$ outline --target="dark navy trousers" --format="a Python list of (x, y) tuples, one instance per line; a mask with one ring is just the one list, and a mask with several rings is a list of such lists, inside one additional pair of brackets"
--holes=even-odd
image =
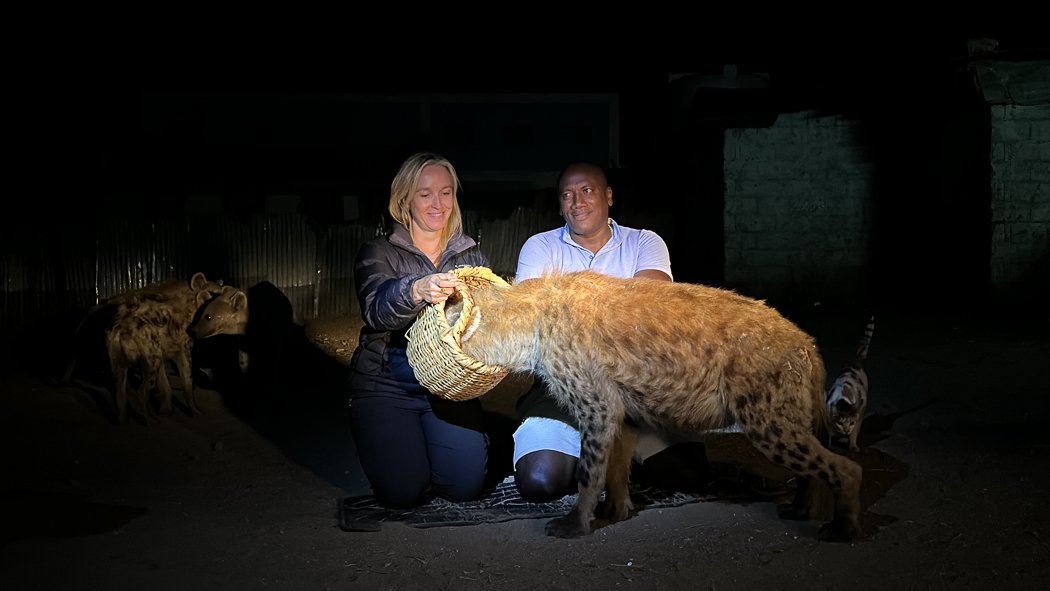
[(377, 500), (381, 505), (392, 508), (409, 508), (425, 503), (432, 494), (456, 502), (477, 499), (485, 483), (487, 456), (487, 438), (483, 432), (484, 416), (479, 400), (453, 402), (434, 397), (415, 378), (404, 349), (387, 348), (381, 375), (375, 376), (354, 372), (351, 377), (350, 411), (351, 425), (360, 461)]

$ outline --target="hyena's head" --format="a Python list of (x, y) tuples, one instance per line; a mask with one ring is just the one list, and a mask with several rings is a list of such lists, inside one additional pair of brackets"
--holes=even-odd
[[(458, 293), (451, 296), (446, 302), (444, 308), (446, 319), (450, 326), (455, 326), (463, 312), (465, 302), (463, 297)], [(467, 342), (477, 329), (481, 321), (481, 310), (475, 306), (472, 310), (472, 315), (466, 319), (467, 326), (461, 336), (461, 342)]]
[(198, 304), (200, 308), (194, 321), (188, 329), (190, 335), (195, 338), (202, 339), (217, 335), (242, 335), (246, 333), (248, 318), (248, 302), (246, 293), (232, 286), (225, 286), (218, 295), (210, 299), (206, 290), (198, 291)]
[(209, 297), (221, 294), (223, 287), (223, 279), (213, 281), (207, 279), (203, 272), (197, 272), (191, 277), (190, 286), (192, 292), (199, 295), (202, 292), (206, 292)]

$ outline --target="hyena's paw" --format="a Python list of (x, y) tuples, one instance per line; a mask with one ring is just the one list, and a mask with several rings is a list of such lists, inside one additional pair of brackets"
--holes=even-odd
[(818, 532), (818, 537), (823, 541), (844, 543), (857, 541), (863, 538), (863, 530), (859, 524), (851, 520), (839, 517), (835, 517), (833, 520), (821, 526)]
[(565, 516), (551, 519), (546, 526), (546, 533), (551, 536), (563, 538), (573, 538), (583, 536), (591, 533), (589, 525), (583, 525), (577, 517), (572, 513)]
[(634, 509), (633, 504), (628, 498), (620, 502), (608, 501), (601, 504), (598, 511), (599, 516), (610, 523), (614, 523), (626, 520)]

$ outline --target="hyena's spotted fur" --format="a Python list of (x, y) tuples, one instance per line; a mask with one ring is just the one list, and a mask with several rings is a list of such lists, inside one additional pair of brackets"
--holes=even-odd
[(213, 295), (220, 293), (223, 285), (223, 280), (212, 281), (207, 279), (204, 273), (198, 272), (193, 275), (189, 282), (182, 280), (171, 280), (149, 284), (138, 288), (132, 288), (104, 300), (89, 309), (78, 324), (73, 334), (73, 351), (64, 367), (59, 383), (67, 385), (71, 383), (79, 361), (79, 355), (87, 353), (89, 357), (94, 358), (94, 350), (113, 327), (115, 317), (121, 306), (128, 307), (148, 299), (163, 299), (181, 296), (203, 290)]
[(133, 305), (148, 299), (154, 300), (195, 295), (201, 291), (205, 291), (210, 295), (215, 295), (221, 292), (223, 285), (223, 280), (212, 281), (207, 279), (205, 274), (197, 271), (188, 282), (184, 280), (170, 280), (146, 285), (140, 288), (133, 288), (105, 300), (102, 304), (111, 305)]
[[(735, 420), (752, 444), (766, 457), (798, 474), (804, 482), (813, 477), (826, 483), (835, 495), (834, 519), (820, 530), (825, 539), (850, 540), (860, 538), (860, 465), (825, 448), (814, 433), (827, 425), (824, 397), (825, 366), (813, 339), (764, 303), (729, 291), (700, 285), (639, 279), (618, 279), (588, 271), (529, 280), (507, 288), (492, 287), (473, 291), (476, 307), (462, 344), (464, 353), (484, 362), (535, 374), (547, 381), (559, 402), (576, 414), (582, 432), (578, 501), (568, 515), (549, 522), (548, 533), (566, 538), (588, 533), (598, 497), (606, 485), (610, 520), (626, 519), (630, 507), (627, 479), (633, 441), (620, 435), (626, 417), (669, 430), (695, 432), (727, 426)], [(784, 517), (809, 518), (804, 504), (810, 487), (800, 484), (794, 512)], [(454, 319), (456, 305), (445, 311)]]
[(113, 325), (106, 337), (107, 350), (114, 379), (114, 395), (118, 422), (126, 423), (129, 373), (134, 366), (140, 368), (139, 405), (144, 421), (148, 422), (148, 394), (156, 387), (160, 397), (162, 413), (169, 413), (172, 409), (172, 391), (167, 375), (167, 361), (174, 361), (179, 372), (187, 405), (195, 413), (199, 413), (193, 390), (191, 357), (192, 341), (187, 331), (198, 308), (221, 289), (220, 282), (208, 282), (202, 273), (196, 273), (188, 284), (183, 282), (181, 286), (172, 283), (146, 287), (123, 294), (107, 302), (117, 305)]

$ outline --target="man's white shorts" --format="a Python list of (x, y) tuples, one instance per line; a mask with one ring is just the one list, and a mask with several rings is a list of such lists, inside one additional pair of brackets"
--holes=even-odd
[[(579, 458), (580, 454), (581, 437), (579, 432), (564, 422), (546, 417), (529, 417), (524, 420), (514, 433), (513, 466), (524, 455), (535, 451), (546, 450), (556, 451)], [(640, 462), (675, 443), (686, 441), (699, 441), (695, 436), (676, 437), (644, 427), (639, 429), (633, 457), (636, 461)]]
[(580, 457), (580, 433), (569, 425), (559, 420), (543, 417), (528, 417), (519, 426), (513, 435), (514, 442), (513, 461), (514, 466), (523, 455), (540, 450), (552, 450), (576, 457)]

